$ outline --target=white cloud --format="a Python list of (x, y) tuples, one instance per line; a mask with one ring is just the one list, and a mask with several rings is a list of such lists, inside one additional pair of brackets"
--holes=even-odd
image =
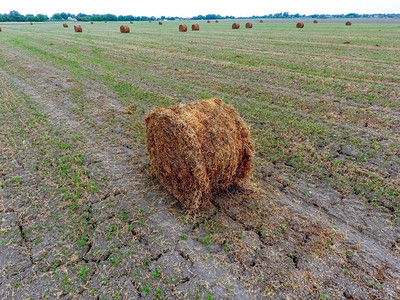
[(284, 12), (306, 14), (321, 13), (334, 14), (349, 13), (353, 12), (358, 13), (400, 13), (400, 0), (385, 0), (381, 1), (371, 0), (357, 0), (353, 1), (349, 0), (325, 1), (309, 0), (256, 1), (252, 0), (245, 1), (209, 0), (196, 1), (184, 0), (186, 1), (178, 0), (128, 1), (109, 2), (89, 0), (84, 1), (80, 0), (57, 1), (43, 0), (31, 1), (33, 0), (19, 0), (15, 2), (11, 1), (2, 1), (0, 8), (0, 13), (7, 13), (12, 10), (16, 10), (25, 15), (29, 13), (35, 14), (42, 13), (50, 16), (54, 13), (58, 12), (96, 14), (102, 14), (109, 13), (119, 15), (150, 16), (176, 16), (189, 17), (201, 14), (216, 13), (214, 14), (241, 16), (261, 15), (273, 13)]

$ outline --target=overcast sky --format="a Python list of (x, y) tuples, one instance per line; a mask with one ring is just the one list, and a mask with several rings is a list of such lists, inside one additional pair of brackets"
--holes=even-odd
[(96, 14), (102, 14), (109, 13), (117, 15), (152, 16), (174, 16), (189, 17), (198, 15), (211, 13), (224, 15), (243, 16), (262, 15), (266, 14), (284, 12), (306, 14), (320, 13), (333, 14), (344, 14), (353, 12), (358, 13), (400, 13), (400, 0), (335, 0), (331, 1), (323, 0), (291, 0), (269, 1), (261, 0), (257, 1), (251, 0), (162, 0), (121, 1), (69, 0), (62, 1), (46, 0), (19, 0), (13, 1), (1, 0), (0, 9), (0, 13), (7, 13), (12, 10), (16, 10), (22, 14), (35, 14), (42, 13), (50, 16), (57, 12)]

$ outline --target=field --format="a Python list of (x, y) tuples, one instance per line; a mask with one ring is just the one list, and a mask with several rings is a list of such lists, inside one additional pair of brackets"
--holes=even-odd
[[(0, 162), (0, 299), (51, 299), (56, 298), (95, 299), (309, 299), (400, 299), (400, 24), (357, 23), (347, 26), (338, 22), (305, 23), (304, 29), (295, 29), (295, 23), (254, 23), (253, 29), (231, 30), (231, 21), (207, 24), (201, 20), (199, 32), (189, 30), (185, 33), (178, 32), (179, 22), (134, 22), (130, 34), (119, 34), (120, 23), (81, 23), (84, 33), (73, 33), (73, 22), (66, 28), (55, 22), (39, 24), (0, 24)], [(151, 109), (212, 97), (220, 98), (234, 107), (249, 125), (256, 150), (253, 179), (247, 184), (231, 187), (212, 198), (212, 205), (189, 213), (151, 175), (145, 146), (144, 117)]]

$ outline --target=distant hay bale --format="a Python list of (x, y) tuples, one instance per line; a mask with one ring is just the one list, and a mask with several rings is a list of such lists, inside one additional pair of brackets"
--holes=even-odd
[(350, 44), (350, 41), (346, 41), (344, 42), (342, 43), (344, 44)]
[(179, 27), (179, 31), (182, 32), (187, 32), (187, 25), (184, 24), (180, 24)]
[(212, 21), (208, 20), (207, 19), (207, 23), (210, 23)]
[(265, 21), (261, 20), (258, 22), (262, 23)]
[(1, 26), (0, 28), (0, 32), (2, 32)]
[(192, 31), (199, 31), (199, 24), (193, 24), (191, 27)]
[(63, 28), (68, 28), (68, 24), (66, 23), (64, 23), (63, 26)]
[(347, 26), (351, 26), (352, 24), (352, 22), (348, 21), (344, 24)]
[(93, 21), (91, 21), (90, 24), (93, 24)]
[(217, 20), (215, 20), (215, 23), (219, 23), (219, 21)]
[(166, 108), (158, 108), (150, 112), (145, 118), (146, 128), (146, 142), (151, 164), (151, 169), (160, 183), (186, 207), (191, 209), (195, 209), (209, 202), (211, 196), (217, 192), (224, 189), (233, 183), (238, 183), (249, 177), (252, 171), (252, 163), (254, 155), (254, 147), (251, 141), (248, 127), (233, 107), (225, 104), (221, 99), (200, 100), (192, 103)]
[(240, 24), (238, 23), (233, 23), (232, 25), (232, 29), (239, 29), (240, 28)]
[(299, 22), (296, 24), (296, 28), (304, 28), (304, 23), (303, 22)]
[(120, 28), (120, 32), (123, 33), (130, 33), (130, 27), (127, 25), (121, 25)]
[(30, 25), (33, 25), (32, 21), (31, 23), (30, 21)]
[(249, 22), (248, 21), (245, 25), (245, 28), (249, 28), (247, 29), (253, 28), (253, 24)]
[(109, 21), (104, 21), (106, 23)]
[(74, 25), (74, 31), (77, 32), (82, 32), (82, 27), (79, 25)]
[(149, 20), (149, 23), (153, 22), (151, 21), (153, 20)]
[(133, 21), (130, 21), (130, 24), (133, 24)]
[(314, 20), (313, 23), (315, 23), (315, 24), (319, 22), (316, 20)]
[(160, 21), (159, 20), (158, 24), (161, 25), (164, 23)]

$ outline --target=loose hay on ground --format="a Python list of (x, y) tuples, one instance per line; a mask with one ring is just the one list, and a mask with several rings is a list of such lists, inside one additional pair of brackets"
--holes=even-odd
[(209, 202), (210, 196), (235, 182), (239, 182), (249, 177), (252, 170), (252, 162), (254, 154), (254, 147), (251, 141), (248, 127), (235, 109), (218, 99), (213, 98), (206, 100), (202, 100), (179, 106), (174, 106), (164, 109), (158, 108), (149, 113), (145, 118), (146, 126), (147, 147), (151, 162), (151, 167), (158, 180), (187, 208), (195, 209)]

